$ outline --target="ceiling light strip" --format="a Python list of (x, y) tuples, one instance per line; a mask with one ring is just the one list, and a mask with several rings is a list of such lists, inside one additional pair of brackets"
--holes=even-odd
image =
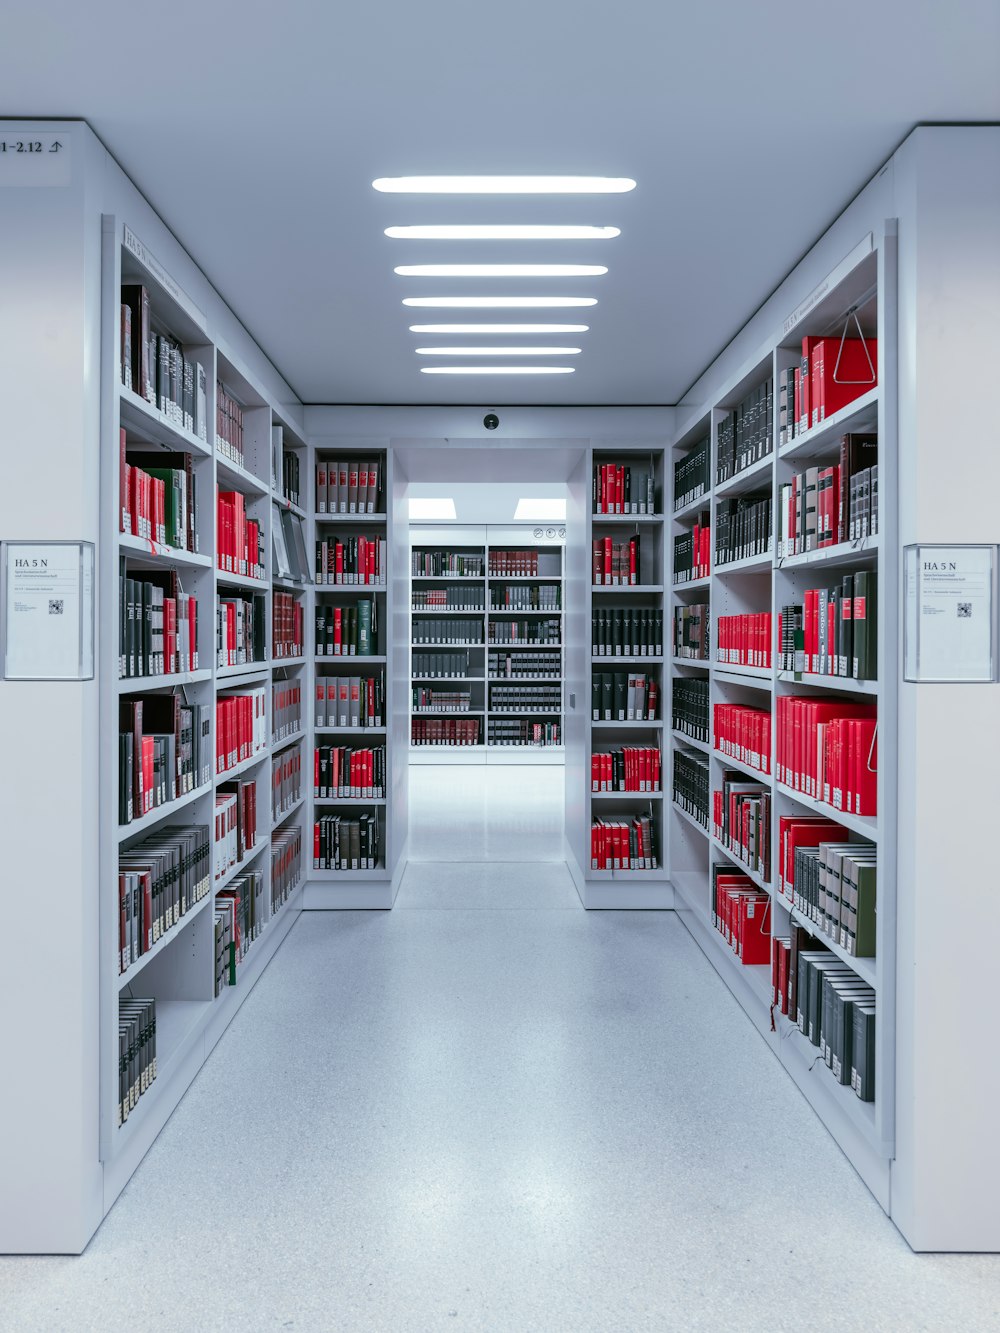
[(596, 240), (611, 239), (620, 235), (620, 229), (612, 226), (518, 224), (448, 224), (444, 225), (407, 225), (386, 227), (384, 233), (388, 238), (419, 240)]
[(608, 194), (629, 192), (637, 186), (634, 179), (621, 177), (554, 175), (423, 175), (378, 178), (371, 183), (375, 191), (387, 193), (438, 194)]
[(549, 296), (435, 296), (403, 298), (402, 305), (409, 307), (466, 309), (471, 308), (513, 309), (544, 308), (569, 308), (592, 307), (598, 304), (597, 298)]
[(421, 367), (422, 374), (471, 375), (526, 375), (549, 374), (567, 374), (574, 373), (575, 367), (527, 366), (461, 366), (435, 367)]
[(606, 266), (569, 264), (450, 263), (446, 264), (397, 265), (393, 271), (398, 275), (406, 277), (559, 277), (592, 277), (604, 275), (608, 271)]
[(431, 324), (416, 324), (409, 326), (411, 332), (419, 334), (501, 335), (579, 334), (590, 330), (588, 325), (579, 324), (527, 323), (433, 323)]
[(525, 357), (548, 356), (571, 356), (581, 353), (580, 347), (567, 347), (557, 346), (547, 347), (519, 346), (499, 347), (453, 346), (451, 347), (419, 347), (415, 349), (417, 355), (458, 357), (467, 356), (521, 356)]

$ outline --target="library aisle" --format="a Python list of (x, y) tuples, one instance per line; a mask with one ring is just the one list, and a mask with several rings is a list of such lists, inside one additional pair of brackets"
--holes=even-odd
[(81, 1259), (0, 1258), (0, 1328), (14, 1330), (145, 1329), (446, 1330), (748, 1330), (781, 1327), (969, 1330), (995, 1327), (1000, 1301), (1000, 1258), (913, 1255), (790, 1080), (773, 1077), (773, 1056), (674, 913), (576, 911), (566, 869), (555, 863), (488, 866), (424, 861), (409, 864), (395, 912), (313, 913), (299, 920)]

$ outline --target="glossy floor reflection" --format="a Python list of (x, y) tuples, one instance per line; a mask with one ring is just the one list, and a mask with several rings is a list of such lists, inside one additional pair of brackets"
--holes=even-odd
[(562, 766), (441, 765), (411, 764), (409, 770), (410, 833), (409, 854), (410, 861), (563, 861), (564, 793), (565, 771)]
[(0, 1328), (14, 1331), (363, 1330), (417, 1333), (435, 1329), (569, 1333), (693, 1330), (984, 1330), (999, 1327), (1000, 1258), (913, 1256), (672, 912), (585, 913), (571, 900), (564, 866), (506, 862), (495, 865), (411, 863), (394, 912), (310, 913), (300, 919), (82, 1259), (0, 1259)]

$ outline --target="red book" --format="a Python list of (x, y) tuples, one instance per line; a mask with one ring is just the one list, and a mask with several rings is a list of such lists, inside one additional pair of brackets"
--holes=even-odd
[(877, 724), (873, 718), (851, 719), (846, 726), (851, 740), (851, 770), (848, 780), (847, 810), (861, 816), (875, 816), (877, 812)]
[(817, 422), (822, 421), (877, 385), (877, 339), (845, 339), (842, 345), (840, 338), (829, 338), (818, 341), (816, 348), (818, 367), (817, 379), (818, 397), (814, 414)]
[(604, 544), (602, 539), (595, 539), (592, 543), (592, 585), (601, 586), (604, 581)]
[(604, 556), (603, 560), (604, 582), (607, 585), (611, 585), (613, 578), (613, 563), (614, 555), (612, 537), (606, 537), (603, 539), (604, 547)]

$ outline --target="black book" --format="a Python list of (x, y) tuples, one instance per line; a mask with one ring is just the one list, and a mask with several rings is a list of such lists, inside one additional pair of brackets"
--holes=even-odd
[(602, 720), (609, 721), (613, 720), (614, 693), (614, 673), (601, 673), (602, 691), (602, 701), (601, 705), (602, 713)]

